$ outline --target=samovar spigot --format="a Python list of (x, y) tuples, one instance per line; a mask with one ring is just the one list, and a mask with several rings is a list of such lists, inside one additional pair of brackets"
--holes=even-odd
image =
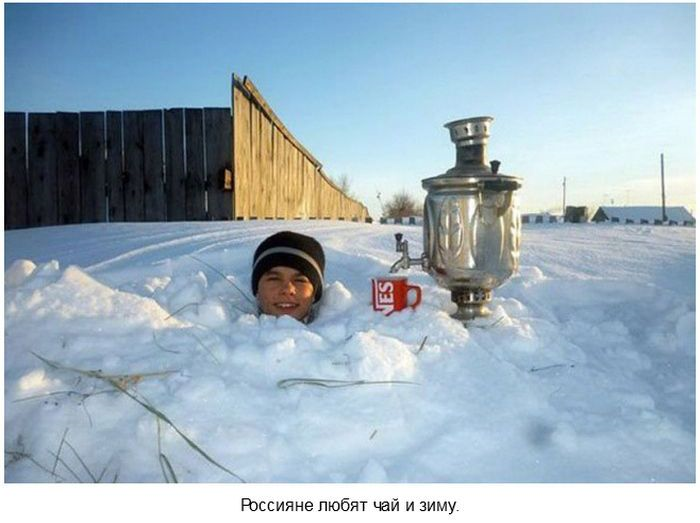
[(394, 263), (390, 269), (390, 273), (395, 273), (402, 269), (408, 269), (413, 265), (422, 265), (423, 270), (427, 271), (428, 263), (427, 257), (424, 252), (420, 258), (411, 258), (409, 252), (408, 241), (403, 239), (403, 233), (395, 233), (396, 247), (396, 252), (400, 252), (402, 254), (401, 258)]

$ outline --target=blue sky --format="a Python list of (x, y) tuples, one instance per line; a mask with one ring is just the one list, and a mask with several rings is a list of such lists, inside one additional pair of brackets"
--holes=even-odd
[(378, 216), (377, 191), (385, 198), (403, 188), (422, 201), (421, 179), (441, 173), (454, 164), (454, 151), (444, 122), (481, 114), (495, 117), (488, 157), (501, 160), (501, 172), (524, 177), (520, 206), (526, 211), (561, 209), (561, 178), (567, 176), (567, 203), (576, 205), (623, 204), (660, 204), (659, 153), (666, 154), (667, 204), (695, 207), (695, 6), (691, 4), (444, 4), (440, 5), (392, 4), (43, 4), (5, 4), (5, 111), (71, 111), (230, 106), (230, 73), (249, 76), (295, 136), (322, 162), (328, 175), (348, 174), (355, 194)]

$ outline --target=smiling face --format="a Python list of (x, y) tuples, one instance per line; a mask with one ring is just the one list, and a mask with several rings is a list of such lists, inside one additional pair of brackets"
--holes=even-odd
[(275, 316), (289, 315), (301, 321), (309, 313), (314, 297), (314, 288), (310, 280), (301, 272), (292, 268), (281, 266), (276, 266), (264, 273), (259, 281), (257, 297), (260, 308), (263, 313)]

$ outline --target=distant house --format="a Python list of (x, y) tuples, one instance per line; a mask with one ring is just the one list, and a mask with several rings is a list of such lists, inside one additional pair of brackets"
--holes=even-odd
[[(597, 222), (625, 223), (630, 224), (662, 224), (662, 208), (658, 206), (613, 207), (609, 206), (600, 206), (592, 218), (592, 221)], [(685, 207), (677, 207), (666, 207), (666, 211), (667, 223), (671, 225), (695, 225), (695, 219)]]
[(588, 222), (588, 208), (585, 206), (566, 206), (565, 212), (564, 221), (570, 223), (584, 223)]
[(423, 216), (411, 216), (395, 218), (386, 217), (382, 216), (380, 219), (380, 224), (392, 224), (415, 225), (423, 225)]
[(549, 213), (543, 212), (545, 213), (525, 213), (521, 214), (521, 221), (523, 224), (534, 223), (556, 223), (561, 221), (561, 216), (553, 215)]

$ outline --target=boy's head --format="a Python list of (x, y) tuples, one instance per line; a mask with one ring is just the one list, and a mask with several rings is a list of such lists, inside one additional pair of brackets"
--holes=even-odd
[(321, 299), (323, 288), (323, 276), (325, 265), (325, 257), (322, 247), (314, 238), (289, 231), (283, 231), (267, 238), (256, 249), (253, 260), (252, 282), (252, 290), (263, 313), (276, 316), (290, 315), (299, 320), (307, 317), (313, 304)]

